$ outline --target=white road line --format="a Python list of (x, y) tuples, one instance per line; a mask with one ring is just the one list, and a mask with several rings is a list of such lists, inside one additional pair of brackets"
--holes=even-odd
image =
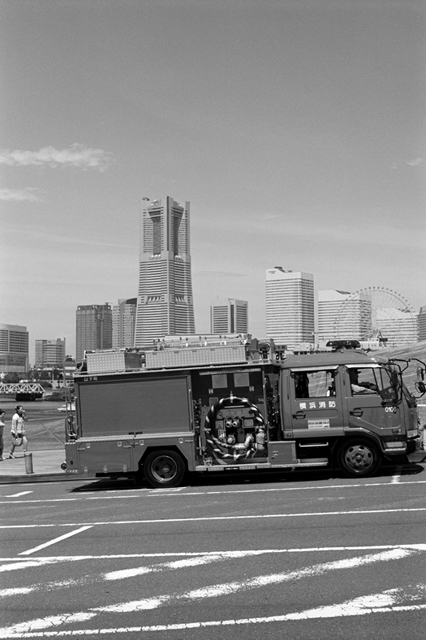
[(199, 556), (177, 560), (170, 562), (149, 566), (138, 567), (124, 570), (119, 570), (106, 573), (102, 576), (106, 580), (119, 580), (149, 573), (166, 571), (205, 565), (209, 563), (217, 562), (226, 560), (230, 558), (242, 558), (248, 555), (256, 555), (243, 551), (237, 552), (228, 552), (213, 554), (203, 554)]
[(26, 595), (34, 590), (32, 587), (24, 587), (20, 588), (16, 588), (2, 589), (0, 591), (0, 597), (4, 597), (20, 595)]
[(397, 549), (380, 553), (328, 562), (315, 565), (294, 571), (261, 576), (231, 583), (222, 583), (194, 590), (181, 594), (162, 595), (140, 600), (93, 608), (91, 611), (123, 613), (155, 609), (179, 600), (192, 601), (229, 595), (235, 593), (261, 587), (278, 584), (285, 582), (322, 575), (327, 572), (342, 569), (358, 568), (368, 564), (404, 558), (416, 552), (405, 549)]
[[(81, 637), (86, 636), (113, 637), (119, 634), (192, 630), (219, 627), (235, 627), (235, 626), (285, 622), (306, 620), (309, 612), (309, 619), (320, 619), (325, 617), (319, 608), (317, 616), (314, 610), (308, 610), (306, 614), (303, 612), (284, 615), (259, 618), (251, 618), (183, 623), (164, 625), (138, 626), (113, 628), (66, 630), (50, 632), (22, 632), (12, 633), (0, 631), (0, 638), (8, 639), (43, 638)], [(327, 617), (347, 617), (381, 613), (418, 612), (426, 610), (426, 604), (422, 604), (389, 606), (385, 607), (341, 609), (337, 606)], [(68, 618), (63, 620), (63, 624), (74, 621)]]
[(65, 523), (4, 525), (0, 525), (0, 529), (20, 529), (65, 527), (76, 526), (84, 526), (88, 527), (97, 526), (159, 524), (163, 525), (177, 523), (207, 522), (247, 520), (303, 518), (334, 517), (347, 516), (354, 515), (358, 517), (361, 515), (375, 515), (399, 513), (420, 513), (426, 511), (426, 507), (418, 507), (416, 508), (374, 509), (353, 510), (345, 511), (311, 512), (271, 514), (219, 516), (176, 518), (137, 520), (97, 521), (78, 523)]
[(76, 530), (70, 532), (38, 546), (29, 550), (22, 552), (17, 555), (21, 556), (26, 556), (36, 552), (47, 547), (55, 544), (63, 540), (78, 534), (92, 527), (88, 524), (87, 526), (83, 526)]
[[(74, 622), (80, 622), (91, 619), (101, 613), (121, 613), (150, 610), (181, 600), (192, 602), (201, 598), (208, 598), (221, 596), (263, 586), (318, 576), (336, 570), (354, 569), (377, 562), (398, 560), (416, 553), (405, 549), (395, 549), (380, 553), (323, 563), (306, 567), (299, 570), (262, 576), (238, 582), (217, 585), (180, 594), (168, 594), (138, 601), (121, 603), (102, 607), (89, 608), (85, 611), (61, 614), (35, 619), (0, 629), (0, 638), (17, 637), (37, 637), (31, 632), (55, 628)], [(62, 635), (63, 631), (49, 631), (38, 637)], [(87, 631), (76, 630), (72, 632), (64, 632), (68, 635), (86, 635)], [(195, 623), (189, 623), (183, 628), (190, 628)], [(287, 616), (277, 616), (279, 620), (284, 620)], [(126, 629), (133, 632), (135, 628), (131, 627)], [(300, 620), (301, 613), (288, 615), (297, 615)], [(92, 629), (91, 633), (96, 634), (97, 630)], [(221, 625), (227, 621), (217, 621)], [(273, 619), (260, 619), (265, 622)], [(320, 617), (325, 617), (322, 611)], [(155, 630), (153, 626), (147, 629)], [(234, 619), (233, 624), (238, 624)], [(171, 629), (176, 627), (166, 626)], [(305, 615), (304, 620), (309, 616)]]
[(401, 479), (402, 466), (401, 468), (400, 466), (396, 468), (396, 473), (392, 477), (391, 483), (393, 484), (397, 484), (400, 483)]
[[(426, 551), (426, 544), (421, 545), (396, 545), (384, 547), (365, 547), (347, 548), (343, 547), (329, 548), (325, 547), (313, 549), (294, 549), (227, 551), (201, 553), (197, 555), (193, 553), (178, 553), (173, 556), (180, 558), (173, 561), (128, 569), (112, 571), (96, 576), (84, 576), (76, 580), (74, 579), (37, 583), (22, 589), (6, 589), (0, 590), (0, 597), (5, 597), (22, 594), (26, 594), (35, 591), (49, 591), (53, 589), (73, 588), (77, 586), (87, 585), (102, 580), (121, 580), (151, 573), (171, 571), (195, 567), (217, 562), (225, 561), (229, 559), (239, 559), (256, 556), (297, 552), (352, 551), (368, 550), (391, 551), (406, 549), (412, 551)], [(118, 556), (91, 556), (64, 558), (65, 562), (72, 560), (94, 560), (117, 559)], [(154, 558), (163, 557), (163, 554), (138, 554), (137, 558)], [(32, 566), (41, 566), (47, 562), (32, 562)], [(120, 556), (120, 558), (131, 558), (135, 555)], [(58, 563), (62, 560), (56, 556), (53, 560)], [(31, 562), (21, 565), (31, 566)], [(16, 567), (14, 562), (14, 568), (25, 568), (21, 566)]]
[(17, 557), (11, 559), (11, 563), (6, 565), (0, 565), (0, 572), (4, 572), (24, 569), (34, 567), (39, 567), (44, 564), (51, 564), (57, 562), (57, 559), (46, 558), (34, 560), (28, 560), (17, 562)]
[[(314, 491), (322, 491), (334, 489), (353, 489), (376, 488), (378, 487), (389, 488), (390, 484), (388, 480), (387, 482), (341, 484), (337, 485), (317, 486), (318, 485), (284, 487), (243, 489), (229, 489), (205, 491), (184, 491), (186, 487), (178, 488), (179, 492), (172, 489), (165, 490), (155, 489), (129, 489), (124, 492), (121, 490), (108, 490), (108, 495), (98, 495), (102, 492), (88, 491), (84, 491), (84, 495), (64, 498), (24, 500), (16, 501), (16, 504), (54, 503), (86, 501), (93, 500), (109, 500), (140, 499), (150, 497), (183, 497), (188, 496), (203, 497), (211, 495), (222, 495), (286, 492), (308, 491), (312, 493)], [(426, 480), (417, 480), (413, 481), (404, 481), (400, 483), (401, 487), (408, 485), (417, 485), (426, 484)], [(3, 502), (0, 499), (0, 505), (5, 504), (14, 504), (10, 500)], [(110, 495), (117, 492), (120, 495)]]
[(14, 498), (33, 493), (33, 491), (24, 491), (19, 493), (3, 496), (6, 498)]
[[(39, 566), (40, 564), (76, 561), (101, 560), (161, 558), (165, 557), (178, 558), (186, 558), (211, 556), (242, 557), (268, 554), (307, 553), (330, 552), (340, 552), (353, 551), (357, 552), (366, 551), (383, 551), (395, 549), (407, 549), (426, 552), (426, 543), (401, 543), (403, 544), (389, 545), (333, 546), (301, 548), (248, 550), (242, 551), (225, 551), (221, 550), (211, 551), (177, 552), (146, 553), (86, 555), (76, 556), (50, 556), (39, 558), (35, 558), (29, 561), (15, 557), (7, 558), (0, 558), (0, 562), (10, 562), (14, 564), (13, 568), (21, 568), (20, 565), (29, 566)], [(9, 569), (3, 569), (0, 565), (0, 571)], [(7, 567), (11, 565), (3, 565)]]

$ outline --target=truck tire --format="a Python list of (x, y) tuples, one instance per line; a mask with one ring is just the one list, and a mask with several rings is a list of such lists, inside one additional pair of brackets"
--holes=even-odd
[(143, 467), (146, 480), (152, 486), (157, 488), (174, 487), (178, 486), (182, 482), (185, 472), (185, 467), (184, 462), (181, 456), (172, 450), (162, 450), (150, 452), (144, 462)]
[(337, 453), (337, 460), (339, 467), (344, 474), (349, 477), (369, 477), (374, 475), (379, 469), (381, 465), (381, 456), (376, 446), (367, 440), (354, 438), (344, 443), (339, 449)]

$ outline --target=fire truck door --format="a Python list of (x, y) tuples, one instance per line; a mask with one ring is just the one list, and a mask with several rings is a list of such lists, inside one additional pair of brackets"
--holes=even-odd
[(396, 392), (392, 389), (392, 385), (388, 371), (378, 365), (372, 365), (368, 367), (346, 367), (344, 374), (345, 401), (347, 405), (347, 417), (349, 429), (354, 428), (362, 428), (381, 435), (394, 435), (403, 427), (400, 406), (396, 401)]
[(288, 380), (289, 387), (288, 392), (290, 400), (291, 413), (290, 420), (287, 420), (286, 431), (290, 422), (294, 437), (305, 437), (309, 438), (322, 436), (329, 437), (333, 435), (343, 435), (342, 404), (342, 397), (338, 378), (339, 374), (337, 367), (320, 368), (308, 367), (309, 368), (291, 370)]

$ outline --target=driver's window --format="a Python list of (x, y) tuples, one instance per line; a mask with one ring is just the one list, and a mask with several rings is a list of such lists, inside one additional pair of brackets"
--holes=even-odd
[(389, 388), (391, 384), (387, 371), (381, 368), (369, 368), (368, 367), (359, 369), (353, 368), (349, 369), (349, 373), (351, 392), (353, 396), (358, 395), (367, 395), (371, 394), (382, 395), (384, 389)]
[(295, 397), (298, 399), (323, 397), (336, 395), (335, 375), (335, 370), (319, 370), (315, 371), (299, 371), (292, 374), (294, 379)]

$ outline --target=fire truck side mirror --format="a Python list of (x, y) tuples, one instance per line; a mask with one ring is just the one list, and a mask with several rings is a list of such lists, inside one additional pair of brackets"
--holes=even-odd
[(426, 393), (426, 385), (424, 382), (420, 381), (418, 381), (416, 386), (417, 386), (418, 391), (422, 394)]

